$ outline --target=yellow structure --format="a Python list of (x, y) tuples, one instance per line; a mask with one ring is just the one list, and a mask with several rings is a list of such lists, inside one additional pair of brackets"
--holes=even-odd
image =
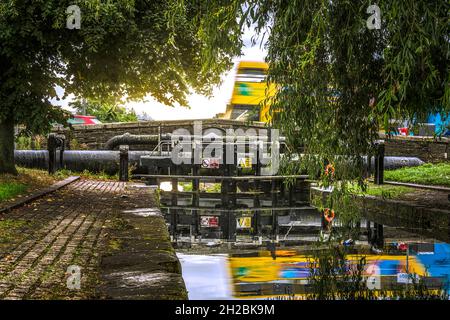
[[(276, 260), (273, 259), (270, 252), (266, 251), (261, 251), (258, 257), (230, 257), (228, 261), (233, 285), (233, 296), (238, 298), (243, 297), (247, 299), (252, 298), (260, 298), (274, 296), (268, 292), (261, 295), (256, 295), (246, 292), (240, 292), (239, 288), (239, 284), (244, 283), (270, 283), (285, 282), (298, 283), (307, 280), (310, 276), (310, 264), (313, 262), (309, 256), (297, 254), (295, 251), (286, 250), (276, 251)], [(407, 270), (412, 274), (416, 274), (419, 276), (427, 276), (426, 268), (413, 256), (409, 257), (408, 268), (405, 255), (368, 255), (351, 255), (347, 256), (348, 261), (356, 263), (364, 256), (366, 259), (365, 276), (372, 274), (382, 277), (394, 277), (399, 273), (403, 273)], [(299, 294), (299, 298), (305, 298), (305, 295)]]
[(276, 87), (274, 83), (267, 86), (266, 80), (267, 72), (269, 67), (267, 63), (250, 61), (241, 61), (238, 65), (232, 97), (225, 113), (220, 115), (219, 118), (249, 121), (259, 121), (268, 123), (271, 119), (270, 110), (270, 99), (275, 93)]

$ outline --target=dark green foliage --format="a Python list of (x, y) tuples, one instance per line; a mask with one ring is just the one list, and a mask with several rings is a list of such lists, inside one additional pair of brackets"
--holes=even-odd
[[(138, 100), (150, 94), (158, 100), (169, 105), (176, 103), (187, 105), (186, 96), (191, 88), (200, 93), (209, 93), (212, 85), (220, 82), (220, 74), (231, 66), (231, 58), (240, 51), (239, 33), (226, 40), (229, 35), (229, 29), (236, 25), (236, 21), (226, 26), (217, 27), (214, 33), (206, 18), (211, 14), (209, 1), (197, 1), (161, 0), (156, 1), (138, 0), (97, 1), (89, 0), (22, 0), (0, 2), (0, 126), (4, 126), (6, 122), (25, 125), (27, 132), (39, 133), (48, 131), (52, 122), (63, 123), (67, 116), (57, 107), (51, 105), (50, 100), (57, 97), (55, 89), (56, 85), (63, 87), (65, 96), (72, 94), (78, 99), (99, 99), (113, 104), (124, 97), (130, 100)], [(77, 4), (81, 10), (81, 29), (66, 29), (67, 6)], [(9, 147), (5, 154), (0, 153), (0, 172), (14, 170), (12, 152)], [(7, 128), (10, 135), (7, 139), (0, 135), (1, 139), (11, 141), (13, 132)], [(229, 21), (230, 16), (218, 17), (219, 21)], [(216, 45), (213, 50), (205, 51), (210, 44)], [(217, 8), (226, 5), (217, 3)]]

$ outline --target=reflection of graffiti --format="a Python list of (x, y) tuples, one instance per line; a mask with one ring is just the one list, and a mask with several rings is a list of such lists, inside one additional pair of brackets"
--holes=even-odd
[(296, 263), (290, 264), (286, 264), (282, 265), (280, 269), (279, 276), (282, 279), (305, 279), (309, 277), (311, 271), (310, 270), (310, 264), (306, 262), (298, 262)]
[[(293, 288), (292, 294), (305, 291), (300, 287), (307, 283), (313, 270), (309, 256), (294, 254), (294, 251), (281, 251), (275, 250), (276, 260), (272, 259), (270, 251), (260, 251), (258, 256), (248, 257), (230, 257), (229, 261), (232, 272), (232, 278), (235, 298), (241, 296), (246, 298), (285, 294), (285, 287)], [(403, 274), (407, 271), (411, 274), (415, 274), (421, 278), (427, 275), (434, 277), (449, 277), (450, 269), (447, 259), (450, 255), (450, 245), (445, 250), (441, 248), (441, 252), (434, 250), (434, 254), (410, 255), (408, 259), (408, 266), (406, 255), (365, 255), (366, 264), (364, 270), (364, 278), (369, 289), (376, 290), (389, 290), (393, 285), (405, 283)], [(353, 272), (364, 255), (347, 255), (348, 262), (345, 268), (346, 272)]]
[(244, 267), (238, 267), (240, 268), (235, 268), (233, 274), (235, 276), (239, 278), (242, 277), (246, 276), (248, 273), (248, 268)]

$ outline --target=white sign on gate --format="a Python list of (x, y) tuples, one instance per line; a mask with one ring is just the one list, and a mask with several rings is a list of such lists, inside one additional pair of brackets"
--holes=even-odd
[(220, 160), (217, 158), (204, 158), (202, 161), (201, 167), (204, 168), (214, 169), (218, 169), (220, 166)]

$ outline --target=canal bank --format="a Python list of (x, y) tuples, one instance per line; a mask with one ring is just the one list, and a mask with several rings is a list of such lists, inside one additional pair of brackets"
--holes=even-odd
[(111, 226), (108, 237), (107, 249), (101, 260), (101, 283), (100, 290), (102, 298), (111, 299), (174, 300), (187, 299), (187, 293), (181, 273), (181, 266), (172, 246), (164, 219), (156, 204), (155, 197), (155, 189), (143, 184), (128, 183), (127, 187), (121, 197), (120, 204), (111, 220)]
[[(427, 237), (432, 237), (440, 241), (450, 242), (450, 203), (448, 199), (448, 192), (444, 192), (424, 190), (419, 190), (421, 191), (403, 195), (398, 199), (389, 199), (382, 197), (367, 195), (353, 195), (353, 202), (359, 209), (363, 218), (379, 224), (395, 227)], [(326, 198), (332, 193), (327, 189), (312, 187), (310, 192), (311, 204), (325, 203)]]

